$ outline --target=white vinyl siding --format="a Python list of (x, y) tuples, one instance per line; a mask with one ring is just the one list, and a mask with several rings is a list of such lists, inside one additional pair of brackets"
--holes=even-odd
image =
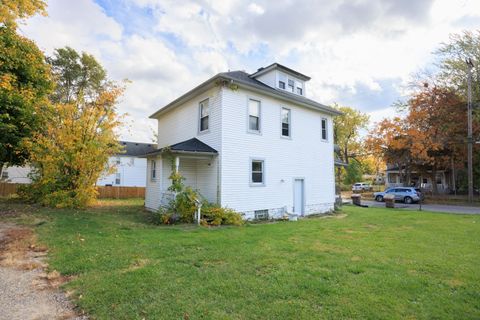
[[(332, 132), (328, 132), (329, 143), (321, 143), (321, 118), (327, 118), (331, 124), (331, 117), (319, 111), (291, 104), (287, 105), (291, 112), (291, 128), (292, 140), (281, 138), (281, 124), (280, 115), (282, 107), (286, 107), (284, 101), (266, 96), (260, 96), (261, 102), (261, 135), (245, 135), (245, 121), (238, 121), (242, 117), (246, 117), (245, 105), (249, 97), (258, 97), (257, 93), (241, 88), (234, 91), (223, 87), (222, 98), (222, 144), (220, 181), (221, 195), (221, 204), (245, 213), (247, 218), (253, 218), (253, 210), (260, 210), (286, 207), (287, 211), (292, 212), (293, 200), (293, 178), (305, 177), (305, 214), (332, 210), (335, 198)], [(251, 179), (251, 159), (265, 160), (265, 173), (264, 177), (265, 187), (254, 187), (249, 183)]]

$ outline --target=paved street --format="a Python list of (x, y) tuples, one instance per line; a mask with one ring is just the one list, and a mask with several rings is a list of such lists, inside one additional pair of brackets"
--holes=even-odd
[[(429, 211), (449, 213), (456, 214), (480, 214), (480, 207), (462, 206), (453, 205), (433, 204), (422, 204), (422, 211)], [(401, 202), (396, 202), (395, 205), (396, 208), (400, 208), (408, 210), (419, 210), (419, 204), (412, 204), (408, 205)], [(364, 204), (373, 207), (385, 207), (385, 202), (379, 202), (367, 200), (362, 200), (362, 204)]]

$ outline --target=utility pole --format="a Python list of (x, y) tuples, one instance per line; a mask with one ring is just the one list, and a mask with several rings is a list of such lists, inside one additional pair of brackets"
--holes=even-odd
[(468, 156), (467, 154), (468, 160), (468, 201), (473, 203), (473, 148), (472, 125), (472, 71), (473, 65), (472, 61), (469, 57), (466, 61), (468, 73), (468, 83), (467, 100), (468, 98), (467, 107), (467, 117), (468, 127), (467, 138)]

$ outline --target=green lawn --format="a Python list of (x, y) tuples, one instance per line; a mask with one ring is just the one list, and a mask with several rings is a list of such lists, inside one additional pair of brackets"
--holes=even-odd
[(480, 319), (480, 216), (453, 215), (369, 208), (343, 207), (344, 214), (333, 218), (313, 218), (295, 222), (282, 222), (266, 224), (251, 224), (241, 227), (199, 228), (192, 226), (153, 226), (145, 222), (146, 216), (139, 201), (104, 201), (103, 206), (86, 211), (56, 210), (39, 209), (36, 221), (45, 220), (36, 227), (41, 241), (50, 247), (50, 268), (75, 277), (64, 289), (74, 292), (75, 301), (94, 318), (131, 319), (367, 319)]

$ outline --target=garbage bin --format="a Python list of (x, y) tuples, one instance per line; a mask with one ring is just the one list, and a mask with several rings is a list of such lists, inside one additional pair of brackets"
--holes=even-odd
[(395, 196), (390, 194), (389, 195), (385, 195), (384, 198), (386, 208), (394, 208), (395, 206)]
[(352, 194), (351, 196), (352, 202), (355, 205), (359, 205), (360, 207), (361, 203), (361, 194)]

